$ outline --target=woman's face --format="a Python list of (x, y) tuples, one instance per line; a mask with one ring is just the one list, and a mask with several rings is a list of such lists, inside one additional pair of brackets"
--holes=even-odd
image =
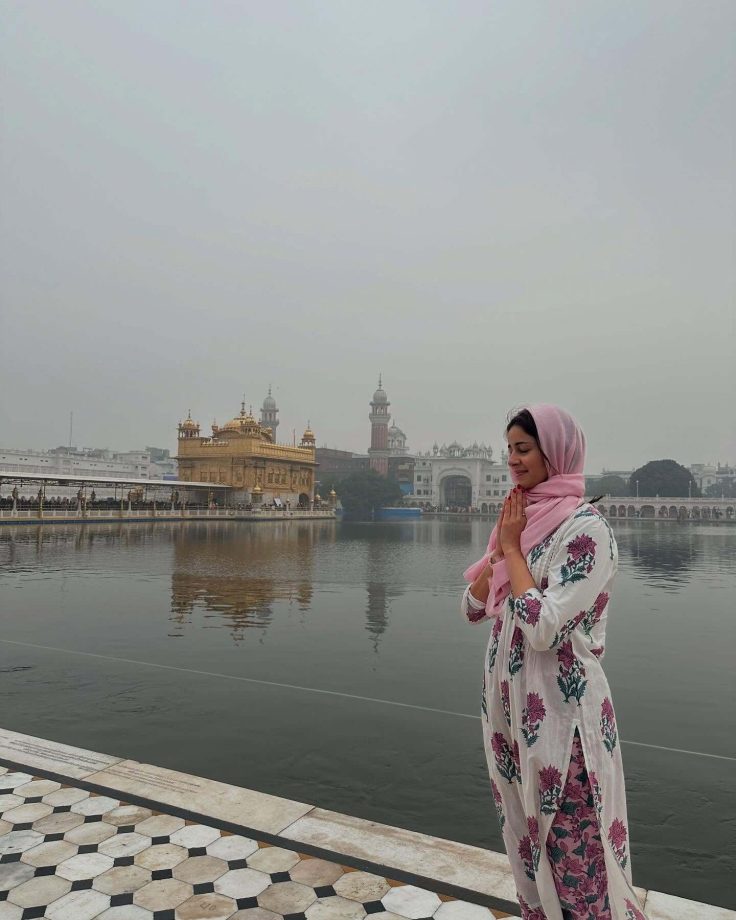
[(508, 464), (513, 482), (525, 490), (530, 490), (548, 478), (548, 474), (546, 464), (540, 448), (535, 439), (529, 435), (519, 426), (515, 425), (510, 428), (506, 435), (508, 446)]

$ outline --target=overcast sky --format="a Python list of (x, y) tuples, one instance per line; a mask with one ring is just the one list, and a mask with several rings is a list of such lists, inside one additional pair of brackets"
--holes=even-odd
[(368, 404), (381, 371), (395, 417), (415, 451), (443, 441), (489, 441), (499, 453), (507, 409), (533, 401), (559, 402), (579, 418), (589, 439), (588, 470), (631, 467), (654, 458), (736, 462), (734, 427), (736, 275), (734, 0), (475, 2), (471, 0), (380, 0), (319, 2), (139, 0), (3, 0), (2, 67), (2, 447), (48, 447), (67, 442), (70, 410), (74, 410), (74, 443), (125, 449), (154, 445), (175, 448), (176, 423), (189, 410), (204, 426), (237, 415), (242, 397), (257, 408), (272, 382), (281, 413), (280, 441), (300, 434), (309, 418), (319, 443), (364, 452), (369, 444)]

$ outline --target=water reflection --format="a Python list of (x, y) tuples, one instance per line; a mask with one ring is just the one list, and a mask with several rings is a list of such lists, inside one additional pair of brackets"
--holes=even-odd
[(187, 528), (174, 540), (174, 556), (171, 580), (171, 605), (172, 637), (180, 637), (192, 623), (195, 611), (203, 610), (205, 619), (215, 619), (215, 626), (226, 626), (235, 642), (243, 642), (248, 629), (260, 629), (264, 634), (274, 618), (274, 605), (280, 603), (295, 604), (300, 611), (308, 611), (313, 597), (315, 541), (330, 539), (329, 528), (314, 527), (313, 522), (291, 522), (273, 524), (268, 527), (236, 528), (224, 523), (210, 522)]
[(635, 576), (666, 591), (675, 592), (690, 581), (695, 573), (707, 569), (721, 571), (725, 568), (733, 568), (734, 562), (729, 546), (729, 539), (734, 532), (728, 527), (712, 527), (689, 524), (641, 522), (631, 524), (613, 524), (622, 563), (627, 564)]

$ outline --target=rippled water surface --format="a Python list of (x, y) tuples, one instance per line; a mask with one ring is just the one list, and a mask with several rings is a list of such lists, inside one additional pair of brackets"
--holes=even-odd
[[(489, 791), (478, 718), (480, 678), (488, 626), (469, 626), (459, 618), (460, 572), (483, 551), (491, 521), (427, 521), (380, 524), (334, 522), (138, 524), (0, 528), (0, 708), (4, 727), (100, 751), (143, 760), (496, 850), (503, 849)], [(698, 900), (734, 907), (729, 880), (734, 870), (735, 761), (736, 755), (734, 652), (736, 645), (736, 526), (640, 522), (615, 523), (621, 562), (609, 623), (605, 667), (614, 695), (625, 763), (635, 883)]]

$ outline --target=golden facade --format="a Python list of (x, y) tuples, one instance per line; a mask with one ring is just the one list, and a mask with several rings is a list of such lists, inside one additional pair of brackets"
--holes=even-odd
[(279, 500), (283, 503), (307, 505), (313, 501), (316, 462), (315, 455), (315, 435), (308, 426), (298, 446), (275, 444), (273, 430), (260, 424), (242, 404), (240, 415), (220, 427), (213, 423), (211, 436), (201, 436), (199, 424), (191, 419), (191, 413), (178, 427), (178, 467), (180, 480), (215, 483), (230, 486), (240, 500), (257, 504)]

